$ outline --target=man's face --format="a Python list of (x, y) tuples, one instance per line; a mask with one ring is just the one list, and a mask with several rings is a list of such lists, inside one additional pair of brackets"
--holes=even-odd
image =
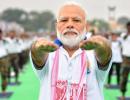
[(69, 6), (65, 6), (62, 8), (61, 9), (59, 13), (58, 19), (57, 20), (57, 24), (56, 29), (57, 27), (57, 32), (64, 37), (68, 38), (73, 39), (77, 37), (82, 35), (86, 33), (85, 30), (86, 32), (86, 26), (85, 13), (80, 7), (73, 5)]
[(112, 36), (112, 40), (115, 41), (116, 41), (118, 37), (115, 32), (114, 34), (113, 32)]
[(16, 33), (12, 31), (12, 32), (9, 33), (9, 37), (13, 39), (14, 37), (15, 39)]

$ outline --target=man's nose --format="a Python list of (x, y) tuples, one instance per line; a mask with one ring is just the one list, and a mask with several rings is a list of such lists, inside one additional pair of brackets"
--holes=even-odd
[(69, 21), (67, 25), (67, 28), (72, 29), (70, 28), (74, 28), (73, 22), (71, 21)]

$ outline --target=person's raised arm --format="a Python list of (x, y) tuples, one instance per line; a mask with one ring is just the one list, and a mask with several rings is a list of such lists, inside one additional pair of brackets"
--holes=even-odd
[(97, 35), (98, 36), (93, 36), (90, 38), (81, 42), (80, 45), (80, 47), (87, 50), (94, 49), (95, 51), (95, 53), (96, 59), (100, 69), (102, 70), (106, 70), (108, 68), (107, 64), (108, 65), (110, 61), (112, 56), (112, 52), (111, 47), (109, 42), (105, 37)]

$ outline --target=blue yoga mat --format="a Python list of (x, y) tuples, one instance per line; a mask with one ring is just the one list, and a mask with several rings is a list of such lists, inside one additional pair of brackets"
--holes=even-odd
[[(4, 93), (0, 93), (0, 98), (11, 98), (9, 97), (14, 93), (12, 92), (5, 92), (7, 93), (2, 94)], [(2, 99), (0, 99), (0, 100), (1, 100)]]
[(108, 86), (104, 86), (108, 89), (119, 89), (119, 85), (113, 84), (112, 84)]
[[(126, 97), (125, 100), (130, 100), (130, 97)], [(117, 100), (122, 100), (120, 98), (122, 97), (117, 97)]]
[(20, 85), (22, 83), (20, 82), (12, 82), (8, 83), (9, 86), (13, 86)]

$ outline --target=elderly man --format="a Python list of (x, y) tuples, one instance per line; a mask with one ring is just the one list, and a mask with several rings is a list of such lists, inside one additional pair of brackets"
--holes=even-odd
[(40, 80), (41, 85), (40, 92), (40, 96), (39, 100), (93, 100), (103, 100), (103, 93), (102, 95), (103, 84), (110, 67), (109, 67), (112, 55), (109, 43), (106, 39), (100, 36), (94, 36), (88, 39), (89, 40), (84, 40), (86, 31), (86, 16), (85, 12), (82, 7), (78, 4), (69, 2), (62, 6), (59, 11), (56, 24), (57, 34), (58, 39), (62, 42), (63, 45), (58, 48), (58, 46), (52, 42), (42, 38), (38, 39), (34, 44), (33, 42), (31, 49), (30, 58), (34, 67), (33, 67), (38, 76)]

